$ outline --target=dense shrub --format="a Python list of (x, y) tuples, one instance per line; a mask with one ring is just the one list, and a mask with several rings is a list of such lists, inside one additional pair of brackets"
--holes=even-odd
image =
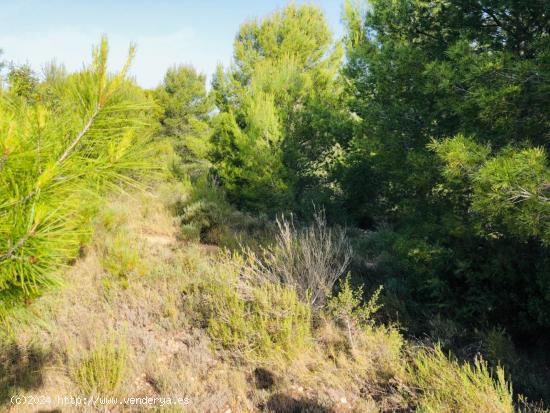
[(436, 346), (434, 350), (425, 349), (419, 350), (415, 355), (410, 371), (412, 383), (419, 389), (418, 411), (422, 412), (445, 413), (457, 412), (470, 413), (484, 412), (491, 413), (511, 413), (515, 412), (511, 388), (504, 376), (504, 372), (501, 368), (497, 368), (495, 378), (484, 360), (478, 358), (473, 365), (469, 364), (461, 364), (457, 361), (444, 355), (440, 348)]
[(308, 305), (300, 302), (295, 291), (290, 287), (273, 283), (266, 280), (251, 279), (254, 275), (250, 270), (249, 265), (238, 257), (227, 257), (223, 265), (218, 267), (214, 271), (191, 284), (185, 291), (187, 306), (196, 314), (200, 314), (199, 322), (204, 324), (213, 340), (221, 346), (249, 359), (271, 357), (281, 357), (292, 358), (309, 346), (311, 338), (311, 312)]

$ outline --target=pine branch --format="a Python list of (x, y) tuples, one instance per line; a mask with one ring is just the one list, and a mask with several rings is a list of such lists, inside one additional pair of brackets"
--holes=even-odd
[[(59, 166), (69, 157), (71, 153), (80, 141), (82, 139), (92, 126), (95, 120), (99, 114), (101, 108), (98, 103), (95, 109), (88, 121), (83, 128), (76, 137), (66, 149), (56, 163)], [(31, 199), (40, 192), (40, 188), (34, 190), (29, 193), (23, 198), (10, 204), (10, 206), (20, 204), (26, 202)]]
[[(57, 162), (57, 165), (61, 165), (70, 155), (74, 149), (89, 130), (100, 111), (100, 105), (98, 104), (88, 121), (76, 137), (66, 149)], [(33, 235), (36, 229), (36, 224), (5, 253), (0, 256), (0, 262), (6, 261), (12, 258), (15, 253), (26, 244), (26, 243)], [(39, 189), (35, 189), (21, 200), (17, 203), (23, 203), (33, 198), (36, 194), (40, 192)]]
[[(519, 190), (515, 190), (511, 191), (511, 195), (508, 199), (513, 203), (517, 203), (525, 201), (529, 199), (535, 199), (539, 201), (544, 204), (550, 203), (550, 198), (538, 193), (533, 193), (522, 187), (519, 187)], [(549, 186), (548, 184), (544, 184), (541, 188), (543, 190)]]
[[(34, 131), (21, 128), (22, 132), (31, 135), (26, 143), (35, 143), (36, 156), (28, 160), (33, 162), (33, 167), (22, 169), (29, 179), (24, 183), (31, 186), (22, 197), (17, 189), (14, 194), (15, 200), (7, 196), (0, 203), (0, 212), (15, 208), (21, 208), (22, 219), (31, 219), (29, 223), (18, 231), (14, 228), (17, 223), (12, 223), (12, 231), (0, 254), (0, 274), (4, 276), (4, 266), (8, 266), (10, 261), (23, 259), (29, 248), (33, 247), (33, 240), (37, 240), (40, 234), (51, 234), (51, 225), (29, 210), (47, 188), (48, 194), (56, 202), (61, 201), (59, 208), (68, 208), (78, 212), (79, 205), (74, 207), (63, 201), (70, 189), (65, 183), (70, 180), (82, 179), (84, 187), (89, 177), (86, 173), (97, 173), (104, 188), (114, 184), (115, 179), (129, 179), (115, 170), (109, 171), (111, 152), (125, 150), (130, 141), (121, 141), (117, 150), (116, 143), (118, 136), (127, 129), (145, 126), (144, 122), (140, 120), (138, 111), (145, 105), (131, 99), (122, 103), (111, 105), (111, 98), (122, 86), (134, 53), (134, 47), (130, 48), (129, 56), (122, 70), (112, 80), (107, 74), (107, 43), (104, 37), (99, 47), (95, 49), (91, 69), (84, 71), (85, 77), (75, 79), (76, 93), (67, 93), (66, 99), (75, 99), (74, 104), (85, 104), (89, 111), (83, 116), (78, 116), (71, 125), (75, 135), (63, 133), (63, 128), (56, 128), (56, 121), (49, 129), (53, 134), (52, 139), (57, 140), (52, 147), (61, 149), (53, 153), (45, 170), (41, 169), (42, 141), (42, 128), (39, 123), (38, 136), (33, 135)], [(71, 241), (60, 239), (58, 243), (53, 244), (57, 237), (52, 237), (46, 243), (48, 251), (44, 251), (46, 256), (57, 254), (58, 259), (35, 268), (17, 268), (14, 274), (8, 270), (8, 280), (20, 277), (20, 285), (16, 287), (24, 289), (25, 278), (32, 277), (35, 272), (41, 276), (58, 263), (62, 256), (66, 255), (71, 251), (63, 244)], [(10, 153), (17, 147), (9, 140), (15, 125), (9, 124), (8, 137), (0, 149), (0, 171), (5, 169)], [(138, 163), (132, 157), (126, 164), (122, 163), (120, 167), (132, 170)], [(58, 234), (73, 230), (61, 219)], [(83, 96), (88, 96), (89, 92), (95, 99), (89, 107)], [(82, 147), (85, 141), (90, 141), (90, 147)], [(69, 157), (75, 162), (69, 166)], [(102, 190), (94, 185), (93, 190)], [(6, 288), (0, 286), (0, 293)], [(14, 190), (18, 188), (14, 182)], [(130, 112), (136, 116), (129, 116)]]
[(83, 128), (76, 137), (66, 149), (62, 155), (57, 161), (57, 165), (61, 165), (70, 155), (73, 150), (88, 131), (92, 126), (95, 119), (99, 113), (101, 108), (99, 104), (98, 104), (95, 109), (88, 121)]
[(7, 252), (2, 255), (0, 255), (0, 262), (3, 262), (8, 260), (11, 259), (18, 250), (23, 247), (30, 237), (35, 233), (38, 224), (34, 224), (28, 232), (17, 241)]

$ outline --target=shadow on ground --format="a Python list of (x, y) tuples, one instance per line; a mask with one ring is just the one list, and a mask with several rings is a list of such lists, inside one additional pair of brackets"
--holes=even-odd
[(10, 403), (10, 399), (12, 396), (22, 392), (40, 388), (43, 384), (44, 379), (43, 370), (45, 366), (51, 358), (51, 354), (36, 345), (25, 346), (12, 342), (0, 343), (0, 406)]
[(300, 399), (284, 394), (280, 393), (272, 396), (266, 404), (266, 411), (273, 413), (333, 413), (332, 409), (323, 406), (312, 400), (306, 399)]

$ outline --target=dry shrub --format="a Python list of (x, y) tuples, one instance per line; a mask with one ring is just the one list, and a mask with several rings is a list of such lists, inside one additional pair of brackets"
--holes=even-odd
[(148, 268), (147, 263), (142, 257), (142, 248), (137, 240), (133, 239), (126, 231), (118, 231), (114, 235), (107, 240), (104, 248), (102, 262), (104, 269), (110, 274), (116, 277), (120, 277), (127, 279), (137, 276), (142, 276), (147, 272)]
[(384, 387), (393, 382), (405, 380), (406, 372), (406, 361), (403, 353), (406, 343), (402, 335), (396, 326), (374, 325), (362, 325), (353, 331), (353, 346), (349, 340), (349, 332), (346, 327), (327, 318), (323, 318), (320, 326), (315, 334), (323, 359), (322, 363), (331, 362), (340, 370), (337, 376), (339, 382), (344, 382), (348, 379), (361, 387), (365, 386), (370, 389)]
[(402, 352), (405, 344), (404, 338), (395, 326), (366, 326), (359, 335), (357, 341), (357, 346), (353, 354), (355, 362), (359, 365), (368, 366), (369, 379), (382, 386), (387, 384), (394, 379), (401, 379), (405, 374), (404, 361)]
[(273, 282), (280, 282), (293, 288), (297, 291), (301, 299), (310, 303), (314, 308), (318, 309), (324, 305), (337, 280), (344, 274), (351, 260), (352, 250), (344, 230), (336, 227), (328, 227), (325, 216), (323, 211), (315, 213), (313, 223), (304, 228), (297, 229), (292, 220), (288, 220), (284, 216), (277, 220), (278, 231), (273, 245), (263, 248), (259, 257), (248, 250), (248, 256), (254, 264), (255, 271), (259, 277), (266, 277)]

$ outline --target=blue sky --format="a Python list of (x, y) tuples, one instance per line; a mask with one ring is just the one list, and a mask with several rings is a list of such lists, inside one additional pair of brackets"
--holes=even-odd
[[(232, 1), (212, 0), (97, 0), (91, 1), (71, 0), (0, 0), (0, 47), (3, 51), (3, 60), (29, 64), (39, 73), (44, 64), (54, 59), (71, 70), (80, 69), (85, 62), (89, 62), (91, 46), (97, 42), (101, 34), (108, 34), (111, 50), (111, 64), (114, 69), (122, 64), (130, 42), (137, 42), (137, 54), (131, 73), (143, 87), (155, 87), (161, 80), (167, 68), (174, 64), (190, 63), (210, 77), (218, 63), (228, 65), (231, 60), (233, 39), (241, 23), (246, 20), (262, 16), (287, 4), (288, 0), (236, 0)], [(307, 2), (322, 6), (334, 34), (339, 37), (342, 32), (340, 21), (343, 0), (312, 0)]]

